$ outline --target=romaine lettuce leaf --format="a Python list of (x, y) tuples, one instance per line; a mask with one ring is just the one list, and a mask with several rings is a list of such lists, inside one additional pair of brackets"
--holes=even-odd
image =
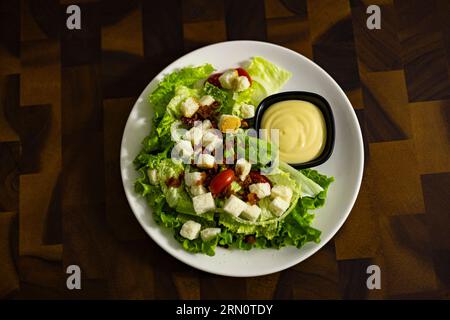
[(301, 186), (301, 196), (305, 196), (314, 197), (324, 190), (322, 186), (303, 174), (302, 171), (297, 170), (286, 163), (282, 161), (279, 162), (279, 167), (283, 170), (289, 173), (293, 179), (297, 182), (297, 184)]
[[(250, 65), (246, 69), (253, 81), (257, 83), (262, 86), (265, 91), (265, 96), (278, 92), (282, 87), (290, 78), (292, 75), (290, 72), (266, 60), (261, 57), (254, 57), (251, 61)], [(262, 90), (258, 87), (258, 91)]]
[(260, 167), (266, 166), (273, 161), (276, 161), (278, 156), (277, 152), (277, 148), (273, 148), (270, 142), (263, 140), (249, 134), (249, 131), (241, 131), (236, 134), (236, 145), (235, 147), (238, 157), (244, 157), (251, 162), (255, 162)]
[(266, 237), (267, 239), (271, 239), (276, 236), (278, 229), (278, 221), (274, 221), (270, 223), (260, 224), (253, 224), (241, 223), (237, 221), (237, 219), (226, 213), (222, 213), (219, 217), (219, 224), (225, 227), (230, 231), (234, 233), (246, 235), (253, 235)]
[(196, 67), (187, 67), (166, 75), (149, 97), (150, 102), (153, 106), (156, 118), (161, 117), (164, 113), (169, 102), (175, 95), (175, 88), (180, 85), (188, 87), (192, 87), (196, 82), (209, 76), (215, 69), (209, 64)]
[(289, 173), (285, 171), (281, 170), (279, 170), (275, 173), (267, 175), (267, 177), (271, 182), (274, 185), (281, 185), (289, 187), (293, 192), (294, 193), (299, 195), (301, 190), (301, 185), (293, 179)]
[(194, 212), (193, 208), (192, 203), (189, 196), (182, 186), (176, 188), (167, 186), (166, 181), (170, 178), (178, 178), (184, 169), (182, 163), (173, 161), (169, 158), (161, 161), (158, 166), (158, 175), (159, 185), (166, 198), (167, 203), (171, 207), (176, 207), (185, 208), (191, 209), (190, 211)]
[(219, 111), (224, 114), (231, 114), (232, 108), (234, 102), (232, 96), (230, 92), (219, 88), (215, 86), (208, 82), (206, 82), (203, 88), (203, 91), (204, 95), (209, 95), (213, 97), (214, 99), (220, 103), (220, 107)]
[(244, 103), (250, 104), (255, 106), (256, 108), (262, 100), (269, 95), (262, 85), (257, 82), (258, 81), (253, 81), (250, 88), (242, 92), (235, 92), (233, 95), (234, 104), (232, 110), (232, 114), (238, 116), (242, 117), (240, 109), (240, 105)]

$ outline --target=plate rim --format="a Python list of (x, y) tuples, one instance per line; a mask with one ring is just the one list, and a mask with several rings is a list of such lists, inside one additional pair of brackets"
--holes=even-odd
[[(349, 99), (343, 90), (335, 80), (325, 70), (312, 60), (298, 52), (280, 45), (265, 41), (247, 40), (233, 40), (219, 42), (207, 45), (186, 53), (165, 66), (160, 72), (153, 77), (143, 89), (137, 98), (129, 112), (123, 131), (120, 147), (119, 157), (122, 186), (129, 206), (139, 224), (147, 235), (162, 249), (171, 256), (185, 264), (196, 269), (212, 274), (223, 276), (242, 278), (247, 277), (257, 277), (271, 274), (288, 269), (308, 259), (327, 244), (336, 234), (341, 228), (347, 219), (356, 202), (362, 183), (364, 168), (364, 145), (361, 127), (358, 120), (356, 113)], [(259, 271), (237, 274), (213, 270), (202, 265), (196, 265), (172, 252), (162, 243), (155, 237), (147, 231), (147, 226), (138, 217), (132, 205), (132, 194), (128, 192), (125, 185), (124, 172), (126, 168), (122, 160), (124, 150), (125, 134), (131, 120), (131, 115), (138, 102), (142, 95), (154, 80), (165, 74), (167, 69), (169, 69), (180, 61), (190, 55), (194, 55), (198, 52), (207, 48), (215, 46), (225, 45), (226, 44), (251, 44), (269, 46), (295, 55), (304, 60), (312, 64), (321, 71), (326, 78), (328, 78), (343, 98), (350, 110), (351, 117), (357, 128), (357, 132), (358, 150), (360, 167), (357, 172), (357, 185), (353, 193), (351, 200), (347, 205), (346, 213), (336, 225), (325, 239), (321, 239), (320, 243), (302, 256), (280, 266), (272, 267), (269, 271), (257, 272)]]

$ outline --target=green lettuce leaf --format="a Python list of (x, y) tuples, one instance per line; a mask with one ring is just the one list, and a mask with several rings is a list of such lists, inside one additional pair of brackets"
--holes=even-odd
[(205, 84), (203, 88), (203, 91), (204, 95), (209, 95), (213, 97), (214, 99), (220, 103), (220, 107), (219, 111), (224, 114), (231, 114), (232, 111), (232, 107), (234, 103), (232, 96), (230, 92), (219, 88), (215, 86), (208, 82), (205, 82)]
[(267, 177), (271, 182), (274, 185), (281, 185), (289, 187), (293, 192), (299, 195), (301, 190), (301, 185), (298, 184), (292, 177), (288, 172), (280, 170), (279, 170), (275, 173), (267, 175)]
[[(302, 173), (302, 171), (297, 170), (286, 163), (282, 161), (279, 162), (279, 167), (283, 170), (289, 173), (293, 179), (297, 182), (297, 184), (301, 186), (301, 195), (306, 196), (313, 197), (324, 191), (324, 188), (318, 183), (309, 177)], [(317, 174), (317, 175), (309, 173), (309, 171), (305, 171), (309, 175), (318, 179), (322, 179), (321, 175)]]
[(269, 239), (273, 238), (277, 234), (278, 226), (278, 221), (274, 221), (270, 223), (260, 224), (240, 223), (242, 219), (236, 218), (226, 213), (222, 213), (219, 217), (219, 224), (225, 227), (230, 231), (234, 233), (246, 235), (252, 235), (263, 236)]
[(234, 103), (231, 114), (241, 117), (240, 106), (244, 103), (250, 104), (256, 106), (266, 97), (271, 94), (278, 92), (291, 76), (291, 73), (260, 57), (253, 57), (250, 63), (246, 70), (252, 78), (252, 84), (250, 88), (242, 92), (235, 92), (233, 96)]
[(258, 91), (265, 90), (265, 96), (278, 92), (282, 87), (290, 78), (292, 75), (290, 72), (266, 60), (261, 57), (254, 57), (251, 61), (250, 65), (246, 69), (253, 81), (262, 86), (256, 90)]
[(277, 148), (273, 148), (270, 142), (260, 139), (254, 136), (248, 134), (249, 131), (241, 131), (236, 134), (236, 142), (235, 146), (236, 152), (239, 157), (244, 157), (252, 162), (256, 162), (257, 167), (263, 167), (276, 160), (278, 156), (277, 153)]
[(319, 173), (315, 170), (309, 169), (303, 169), (300, 173), (322, 187), (322, 191), (317, 194), (313, 197), (306, 196), (299, 199), (296, 206), (286, 218), (283, 223), (278, 236), (271, 240), (271, 245), (275, 247), (280, 247), (288, 245), (292, 245), (299, 248), (308, 242), (320, 242), (321, 231), (318, 230), (312, 227), (311, 224), (314, 218), (314, 214), (309, 213), (310, 210), (314, 210), (324, 205), (327, 192), (330, 185), (334, 180), (333, 177), (328, 177)]
[(149, 97), (150, 102), (153, 106), (156, 118), (159, 118), (164, 113), (169, 102), (174, 96), (176, 87), (180, 86), (191, 87), (200, 80), (208, 77), (215, 69), (209, 64), (196, 67), (187, 67), (166, 75)]
[(198, 89), (192, 89), (187, 87), (183, 85), (178, 85), (175, 89), (173, 98), (169, 101), (167, 105), (166, 114), (168, 113), (174, 118), (179, 118), (182, 116), (181, 111), (181, 103), (186, 99), (190, 97), (199, 98), (200, 94), (200, 90)]
[(242, 92), (235, 92), (233, 95), (234, 104), (232, 108), (232, 114), (238, 116), (242, 117), (240, 109), (240, 105), (244, 103), (250, 104), (256, 106), (258, 106), (261, 101), (268, 95), (267, 91), (261, 84), (254, 80), (250, 88)]

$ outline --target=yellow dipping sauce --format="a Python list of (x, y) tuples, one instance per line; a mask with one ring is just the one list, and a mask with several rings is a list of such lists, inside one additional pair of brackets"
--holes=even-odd
[(281, 161), (294, 164), (307, 162), (316, 158), (321, 154), (324, 148), (326, 140), (326, 126), (323, 114), (317, 106), (309, 102), (300, 100), (287, 100), (275, 103), (267, 108), (263, 115), (261, 123), (261, 129), (266, 129), (262, 136), (267, 140), (272, 142), (270, 129), (278, 129), (279, 143), (279, 156)]

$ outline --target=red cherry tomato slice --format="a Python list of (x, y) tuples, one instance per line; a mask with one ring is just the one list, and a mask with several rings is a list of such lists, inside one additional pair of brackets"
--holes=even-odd
[(208, 82), (217, 87), (221, 88), (221, 83), (220, 85), (219, 77), (223, 74), (221, 73), (214, 73), (216, 74), (212, 74), (207, 80)]
[(250, 76), (246, 70), (242, 68), (238, 68), (236, 69), (237, 71), (239, 76), (243, 76), (247, 77), (250, 83), (251, 84), (252, 84), (252, 80)]
[(228, 169), (221, 172), (214, 177), (209, 185), (209, 189), (213, 194), (217, 194), (224, 190), (235, 178), (235, 175), (233, 170), (232, 169)]
[(255, 171), (251, 171), (249, 174), (252, 181), (252, 182), (257, 183), (269, 183), (271, 185), (270, 181), (266, 177)]

